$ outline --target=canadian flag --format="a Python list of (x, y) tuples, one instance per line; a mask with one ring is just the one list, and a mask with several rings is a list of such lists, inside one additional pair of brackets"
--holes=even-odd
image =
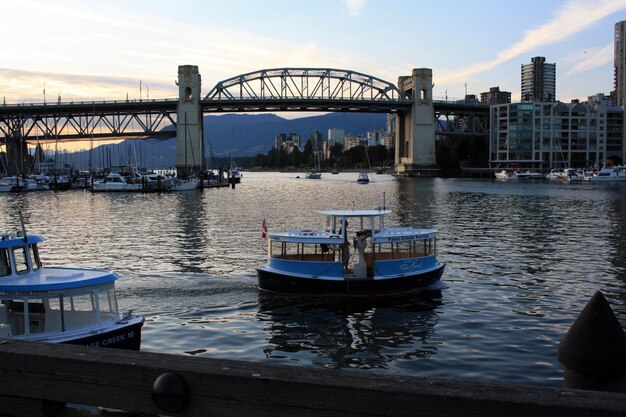
[(265, 219), (263, 219), (262, 228), (262, 238), (266, 238), (267, 236), (267, 230), (266, 223)]

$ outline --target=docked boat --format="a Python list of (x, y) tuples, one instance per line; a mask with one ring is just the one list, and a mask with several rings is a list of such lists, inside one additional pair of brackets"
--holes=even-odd
[(551, 170), (547, 175), (546, 173), (545, 179), (552, 180), (562, 180), (563, 178), (564, 170), (559, 168), (556, 168)]
[[(397, 228), (385, 227), (384, 216), (392, 211), (383, 209), (368, 210), (339, 210), (319, 211), (325, 218), (324, 227), (318, 229), (310, 228), (268, 233), (268, 263), (257, 268), (259, 289), (273, 292), (302, 294), (379, 295), (399, 294), (428, 287), (440, 280), (445, 265), (436, 259), (436, 229), (418, 229), (409, 227)], [(356, 252), (351, 256), (351, 245)]]
[(39, 255), (38, 244), (45, 240), (39, 235), (32, 234), (26, 235), (24, 231), (0, 234), (0, 338), (55, 343), (60, 343), (139, 350), (141, 339), (141, 329), (145, 319), (130, 312), (119, 313), (115, 290), (115, 281), (119, 278), (116, 273), (104, 270), (52, 267), (43, 267)]
[(190, 191), (198, 189), (202, 186), (199, 178), (191, 178), (189, 179), (176, 179), (173, 186), (168, 190), (173, 191)]
[(25, 182), (17, 176), (5, 176), (0, 179), (0, 192), (18, 192), (24, 190), (25, 186)]
[(561, 174), (559, 179), (565, 182), (580, 181), (584, 178), (584, 174), (582, 170), (578, 170), (571, 168), (566, 168)]
[(527, 170), (529, 171), (515, 172), (515, 173), (518, 179), (537, 179), (541, 180), (545, 179), (544, 175), (542, 173), (531, 171)]
[(584, 179), (594, 182), (607, 182), (622, 181), (626, 181), (626, 166), (616, 166), (610, 167), (604, 166), (596, 175), (592, 175)]
[(370, 181), (367, 173), (365, 172), (360, 172), (357, 178), (357, 183), (362, 184), (366, 184)]
[(517, 174), (515, 172), (511, 172), (506, 170), (501, 170), (503, 171), (497, 172), (495, 174), (495, 178), (501, 180), (517, 180), (518, 178)]
[(142, 183), (129, 180), (128, 178), (117, 172), (111, 172), (102, 180), (94, 181), (92, 187), (92, 191), (97, 192), (135, 192), (142, 191), (143, 187)]

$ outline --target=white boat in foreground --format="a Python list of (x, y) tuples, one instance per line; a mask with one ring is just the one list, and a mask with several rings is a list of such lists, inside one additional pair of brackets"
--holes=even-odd
[(14, 232), (0, 235), (0, 338), (55, 343), (61, 343), (140, 350), (141, 330), (144, 321), (143, 317), (134, 315), (131, 311), (121, 314), (118, 309), (114, 282), (119, 278), (117, 274), (104, 270), (52, 267), (44, 267), (39, 257), (38, 244), (45, 240), (39, 235), (24, 236), (24, 232)]
[[(392, 228), (385, 226), (384, 218), (391, 210), (376, 209), (372, 210), (331, 210), (318, 212), (327, 218), (322, 229), (307, 228), (269, 233), (268, 264), (257, 267), (259, 289), (281, 293), (352, 295), (384, 295), (405, 293), (430, 286), (440, 280), (445, 265), (436, 259), (436, 229)], [(350, 254), (350, 240), (356, 252), (356, 257)]]

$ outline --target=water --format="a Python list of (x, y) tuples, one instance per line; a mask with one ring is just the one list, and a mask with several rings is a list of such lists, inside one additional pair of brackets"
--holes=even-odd
[[(213, 189), (202, 192), (162, 194), (94, 194), (84, 191), (0, 194), (0, 231), (18, 228), (18, 210), (23, 211), (28, 231), (42, 234), (49, 240), (41, 249), (45, 264), (109, 268), (121, 274), (118, 293), (120, 305), (145, 315), (142, 349), (147, 351), (282, 364), (336, 368), (373, 369), (377, 372), (556, 386), (562, 386), (562, 366), (556, 359), (557, 345), (594, 292), (602, 289), (621, 323), (626, 322), (626, 184), (522, 182), (500, 182), (484, 179), (397, 179), (384, 175), (373, 175), (370, 185), (356, 185), (357, 173), (324, 174), (321, 181), (296, 178), (296, 173), (246, 173), (236, 189)], [(347, 208), (370, 208), (382, 203), (382, 195), (393, 212), (389, 224), (439, 228), (438, 255), (447, 265), (440, 288), (417, 295), (380, 299), (298, 298), (261, 294), (256, 287), (255, 265), (264, 262), (266, 242), (260, 237), (263, 218), (271, 230), (322, 225), (316, 209)]]

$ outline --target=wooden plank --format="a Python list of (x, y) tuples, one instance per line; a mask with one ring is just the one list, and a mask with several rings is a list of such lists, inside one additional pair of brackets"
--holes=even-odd
[[(349, 415), (370, 416), (508, 416), (623, 416), (626, 412), (626, 394), (428, 378), (381, 374), (368, 371), (348, 371), (274, 365), (174, 355), (72, 346), (5, 341), (0, 344), (0, 392), (7, 396), (86, 404), (146, 414), (165, 414), (181, 416), (251, 416), (336, 417)], [(168, 370), (182, 376), (189, 388), (189, 400), (185, 410), (173, 413), (165, 413), (157, 408), (152, 400), (152, 384), (157, 377)]]

